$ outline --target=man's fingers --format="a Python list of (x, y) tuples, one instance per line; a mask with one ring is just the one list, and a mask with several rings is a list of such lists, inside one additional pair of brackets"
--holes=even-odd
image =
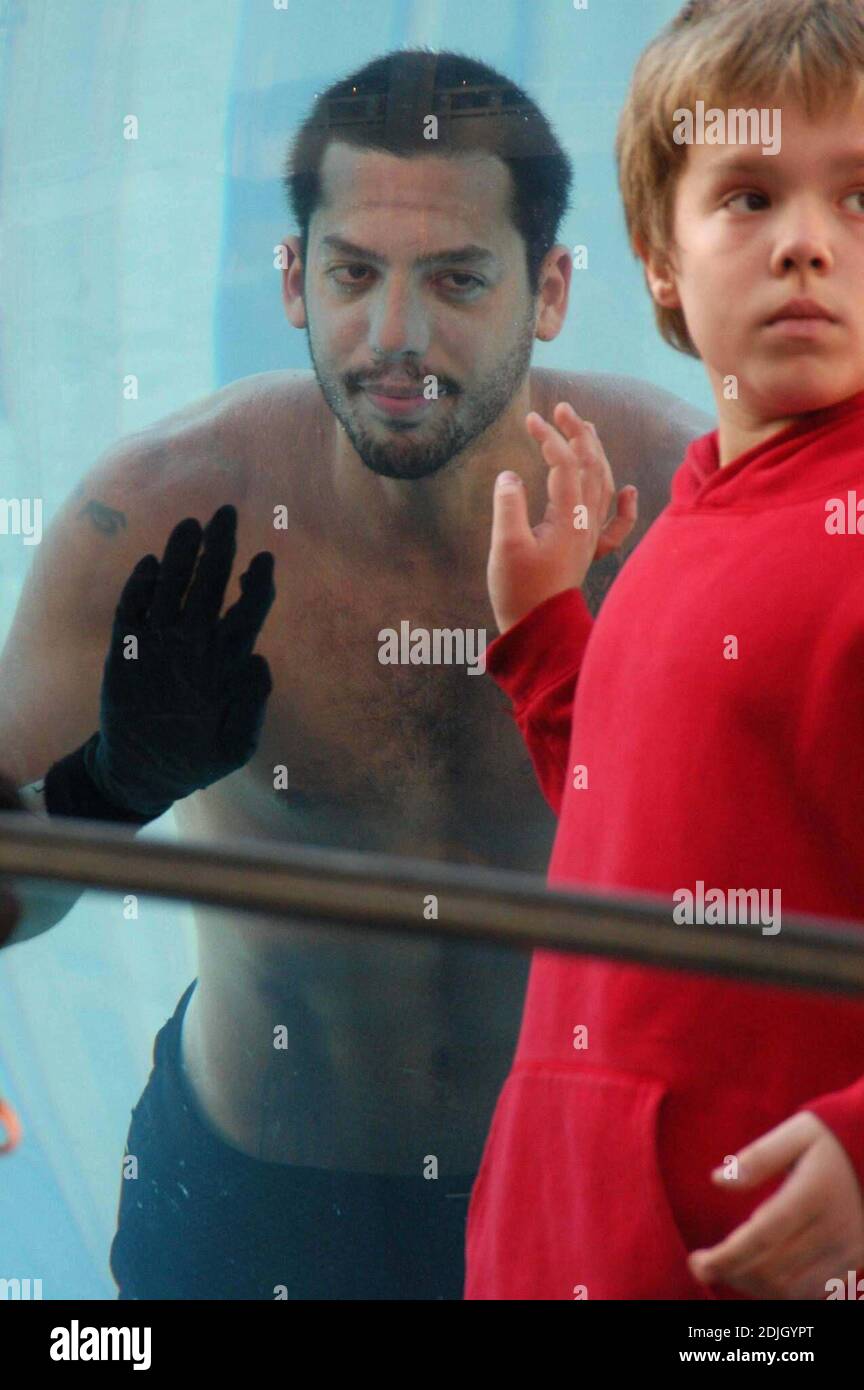
[(190, 586), (182, 616), (184, 626), (195, 627), (212, 625), (218, 620), (236, 553), (236, 536), (237, 514), (234, 506), (226, 505), (216, 511), (203, 533), (203, 550)]
[(180, 522), (173, 530), (166, 544), (156, 584), (150, 611), (150, 624), (155, 627), (164, 627), (175, 624), (179, 619), (185, 594), (193, 574), (202, 536), (202, 527), (196, 519), (190, 517)]
[(253, 655), (230, 681), (225, 692), (228, 704), (220, 735), (221, 751), (243, 764), (252, 757), (257, 747), (266, 712), (266, 703), (272, 690), (272, 678), (268, 663), (263, 656)]
[(155, 556), (150, 554), (138, 561), (123, 588), (115, 613), (115, 622), (123, 629), (141, 626), (146, 619), (151, 606), (159, 574), (159, 563)]
[(223, 655), (234, 661), (247, 658), (251, 655), (260, 631), (274, 601), (276, 592), (273, 581), (274, 558), (271, 552), (260, 552), (252, 560), (247, 571), (240, 579), (241, 596), (224, 615), (217, 630), (217, 642)]

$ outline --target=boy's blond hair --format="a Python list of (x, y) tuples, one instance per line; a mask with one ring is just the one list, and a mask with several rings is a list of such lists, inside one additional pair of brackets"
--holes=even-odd
[[(841, 107), (848, 108), (864, 90), (864, 0), (691, 0), (647, 48), (637, 64), (619, 123), (615, 152), (629, 238), (634, 251), (669, 259), (674, 253), (675, 190), (687, 156), (687, 146), (674, 142), (675, 110), (694, 110), (697, 101), (722, 109), (800, 103), (812, 120)], [(698, 358), (682, 312), (655, 305), (655, 315), (662, 337), (675, 348)]]

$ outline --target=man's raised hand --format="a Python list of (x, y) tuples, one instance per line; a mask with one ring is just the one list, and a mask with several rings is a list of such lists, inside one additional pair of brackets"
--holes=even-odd
[(275, 597), (272, 553), (257, 553), (240, 581), (241, 597), (219, 617), (236, 552), (237, 513), (232, 505), (219, 508), (204, 530), (194, 517), (180, 522), (170, 534), (161, 563), (151, 554), (140, 560), (127, 581), (118, 604), (102, 684), (100, 730), (83, 749), (87, 773), (106, 800), (126, 810), (151, 817), (162, 813), (175, 801), (208, 786), (246, 764), (256, 749), (272, 681), (267, 661), (252, 650)]

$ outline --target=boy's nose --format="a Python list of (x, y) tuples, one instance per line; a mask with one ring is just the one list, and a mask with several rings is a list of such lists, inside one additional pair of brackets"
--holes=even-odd
[(778, 238), (772, 254), (772, 271), (776, 274), (788, 273), (789, 269), (812, 270), (824, 272), (833, 267), (834, 259), (827, 233), (821, 226), (818, 217), (813, 216), (793, 222)]

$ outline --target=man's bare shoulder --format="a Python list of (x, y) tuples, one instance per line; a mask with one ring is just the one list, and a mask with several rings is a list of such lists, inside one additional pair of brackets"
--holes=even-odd
[[(303, 431), (321, 423), (328, 411), (314, 374), (311, 370), (284, 369), (255, 374), (232, 383), (189, 408), (188, 427), (208, 428), (250, 454), (257, 454), (262, 444), (274, 440), (284, 444), (286, 432)], [(164, 422), (179, 431), (187, 427), (184, 411)]]
[[(312, 372), (284, 370), (262, 373), (235, 381), (186, 405), (140, 431), (124, 436), (106, 450), (78, 492), (92, 497), (97, 492), (108, 511), (133, 498), (165, 513), (215, 502), (217, 493), (222, 500), (242, 503), (270, 469), (271, 461), (279, 461), (282, 470), (298, 453), (305, 437), (322, 427), (323, 400)], [(101, 518), (108, 534), (112, 524), (108, 514)]]
[(674, 394), (645, 381), (613, 374), (586, 374), (540, 369), (532, 373), (532, 405), (547, 417), (558, 401), (568, 401), (582, 417), (593, 422), (609, 459), (617, 486), (634, 483), (640, 488), (642, 517), (647, 521), (656, 516), (668, 500), (671, 482), (691, 442), (711, 431), (715, 424), (708, 415)]
[(532, 397), (545, 402), (550, 409), (560, 400), (569, 401), (584, 418), (596, 421), (595, 416), (618, 419), (631, 425), (639, 421), (682, 429), (693, 437), (710, 431), (714, 426), (710, 416), (673, 393), (641, 379), (610, 373), (581, 373), (536, 367), (532, 372)]

